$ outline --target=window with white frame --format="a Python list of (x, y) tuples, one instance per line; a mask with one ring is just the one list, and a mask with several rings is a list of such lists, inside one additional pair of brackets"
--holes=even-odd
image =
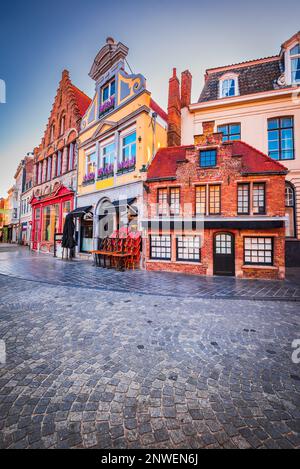
[(206, 213), (206, 186), (204, 185), (200, 186), (196, 186), (195, 190), (196, 192), (196, 214), (199, 215), (205, 215)]
[(250, 185), (247, 183), (240, 183), (242, 184), (238, 184), (238, 214), (249, 214), (249, 207)]
[(178, 236), (176, 240), (177, 246), (177, 260), (179, 261), (200, 262), (201, 258), (200, 253), (200, 249), (201, 245), (199, 236)]
[(180, 211), (180, 188), (170, 188), (170, 215), (179, 215)]
[(265, 183), (254, 183), (253, 186), (253, 195), (252, 193), (253, 201), (253, 214), (265, 214), (266, 209), (265, 206)]
[(158, 211), (158, 215), (168, 215), (168, 189), (166, 188), (159, 188), (157, 191)]
[(221, 98), (232, 97), (238, 95), (238, 77), (234, 75), (228, 75), (220, 79), (219, 86), (219, 97)]
[(244, 237), (244, 260), (245, 264), (268, 265), (273, 265), (273, 238), (269, 237)]
[(132, 161), (136, 159), (136, 130), (128, 135), (122, 138), (122, 162), (126, 161), (133, 160)]
[(219, 185), (209, 185), (209, 214), (211, 215), (215, 215), (220, 214), (221, 208), (221, 186)]
[(94, 151), (92, 152), (86, 153), (86, 175), (89, 175), (94, 174), (94, 176), (96, 171), (97, 159), (96, 152)]
[(300, 45), (299, 43), (290, 49), (290, 54), (291, 74), (291, 82), (292, 84), (296, 84), (300, 83)]
[(107, 100), (115, 95), (115, 81), (114, 79), (102, 87), (102, 103), (106, 102)]
[(170, 260), (171, 258), (171, 236), (169, 235), (151, 235), (150, 238), (150, 255), (151, 259), (157, 259)]
[(100, 159), (101, 157), (100, 166), (102, 169), (106, 168), (110, 165), (114, 165), (115, 151), (115, 144), (116, 143), (112, 142), (108, 144), (102, 144), (100, 148)]
[(285, 189), (285, 209), (287, 220), (288, 218), (286, 225), (286, 236), (289, 237), (294, 238), (296, 230), (295, 229), (295, 222), (296, 218), (295, 207), (295, 192), (293, 186), (288, 182), (286, 182)]

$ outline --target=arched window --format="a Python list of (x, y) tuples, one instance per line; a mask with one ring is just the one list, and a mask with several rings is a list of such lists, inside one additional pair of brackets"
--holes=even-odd
[(54, 124), (52, 124), (50, 130), (50, 142), (51, 144), (54, 140), (55, 128)]
[(290, 183), (286, 182), (285, 189), (285, 199), (286, 215), (288, 219), (287, 223), (286, 224), (286, 236), (289, 237), (295, 237), (295, 191), (293, 187)]
[(60, 123), (60, 135), (63, 135), (65, 131), (65, 116), (64, 114), (61, 118)]

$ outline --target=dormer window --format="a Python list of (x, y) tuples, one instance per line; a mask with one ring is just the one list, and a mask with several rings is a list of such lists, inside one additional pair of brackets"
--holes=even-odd
[(115, 80), (110, 81), (110, 82), (103, 86), (102, 91), (102, 103), (106, 102), (109, 99), (115, 95)]
[(221, 98), (232, 97), (238, 95), (238, 77), (235, 75), (226, 75), (228, 76), (223, 76), (220, 81), (220, 88), (219, 97)]
[(291, 82), (292, 84), (296, 84), (300, 83), (300, 44), (296, 44), (295, 46), (290, 49), (291, 72)]

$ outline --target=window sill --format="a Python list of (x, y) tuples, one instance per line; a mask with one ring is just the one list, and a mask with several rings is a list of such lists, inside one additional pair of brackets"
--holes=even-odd
[(121, 176), (128, 173), (134, 172), (136, 168), (134, 167), (132, 167), (132, 168), (124, 170), (118, 170), (116, 174), (118, 175), (116, 176)]
[(258, 265), (255, 264), (251, 265), (242, 265), (242, 269), (257, 269), (278, 270), (278, 267), (271, 265)]
[(147, 259), (146, 262), (149, 263), (158, 263), (156, 262), (163, 263), (169, 263), (173, 262), (171, 260), (161, 259)]
[(158, 263), (156, 262), (170, 264), (170, 263), (174, 264), (185, 265), (201, 266), (204, 265), (200, 262), (195, 261), (195, 262), (184, 261), (180, 261), (161, 259), (147, 259), (146, 262), (149, 263)]

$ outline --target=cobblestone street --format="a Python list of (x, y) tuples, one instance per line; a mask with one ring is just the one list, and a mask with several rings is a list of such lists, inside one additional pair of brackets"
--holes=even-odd
[[(6, 364), (0, 364), (0, 447), (5, 448), (220, 448), (300, 448), (300, 366), (292, 363), (292, 341), (300, 337), (299, 302), (284, 300), (284, 295), (298, 297), (297, 279), (281, 283), (244, 281), (238, 282), (233, 279), (201, 279), (168, 274), (150, 274), (143, 272), (118, 273), (97, 269), (89, 264), (75, 262), (71, 264), (40, 255), (30, 255), (27, 251), (13, 248), (8, 252), (0, 252), (0, 337), (6, 344)], [(268, 301), (262, 301), (259, 293), (264, 287)], [(251, 292), (257, 292), (256, 301), (247, 300)], [(186, 286), (185, 292), (179, 292), (180, 278)], [(276, 296), (282, 301), (272, 301), (271, 293)], [(213, 298), (219, 294), (227, 300)]]

